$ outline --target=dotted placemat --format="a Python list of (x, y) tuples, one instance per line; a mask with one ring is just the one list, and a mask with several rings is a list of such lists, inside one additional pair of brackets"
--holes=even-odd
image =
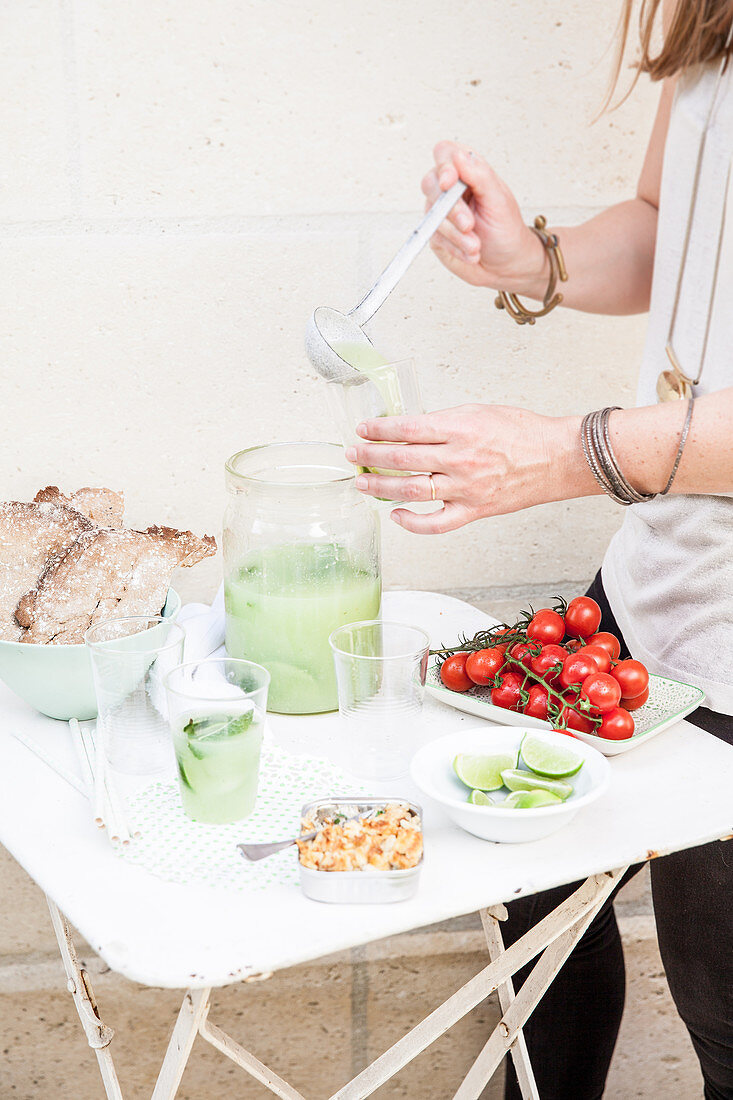
[(365, 789), (349, 780), (339, 768), (324, 759), (290, 754), (274, 746), (263, 746), (256, 810), (246, 820), (228, 825), (198, 824), (183, 813), (178, 782), (154, 782), (129, 801), (129, 818), (142, 835), (118, 851), (122, 858), (169, 882), (249, 891), (298, 882), (296, 851), (294, 847), (256, 863), (247, 863), (235, 845), (242, 842), (274, 841), (296, 835), (300, 826), (300, 812), (303, 804), (317, 798), (366, 794)]

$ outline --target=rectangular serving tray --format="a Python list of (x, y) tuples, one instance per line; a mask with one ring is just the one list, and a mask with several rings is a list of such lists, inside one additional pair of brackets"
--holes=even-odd
[[(705, 697), (702, 690), (692, 685), (650, 674), (648, 702), (633, 713), (636, 731), (629, 739), (616, 741), (572, 730), (577, 738), (594, 747), (607, 756), (622, 754), (649, 740), (684, 718), (701, 705)], [(437, 663), (428, 670), (426, 688), (433, 697), (457, 709), (502, 725), (512, 725), (549, 730), (553, 728), (551, 723), (492, 705), (490, 699), (490, 687), (476, 686), (463, 693), (453, 691), (445, 687), (440, 679), (439, 667)]]

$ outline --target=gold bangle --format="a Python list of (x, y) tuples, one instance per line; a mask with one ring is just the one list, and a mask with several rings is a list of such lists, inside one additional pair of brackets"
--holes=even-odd
[(555, 292), (558, 281), (565, 282), (568, 278), (563, 255), (559, 243), (557, 235), (546, 231), (546, 218), (539, 214), (529, 228), (540, 238), (550, 263), (550, 274), (541, 309), (531, 310), (524, 306), (514, 292), (499, 291), (495, 304), (498, 309), (505, 309), (517, 324), (534, 324), (537, 318), (544, 316), (562, 302), (564, 295)]

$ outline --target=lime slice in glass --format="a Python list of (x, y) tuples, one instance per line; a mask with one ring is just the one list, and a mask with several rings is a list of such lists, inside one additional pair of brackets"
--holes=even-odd
[(504, 801), (500, 804), (501, 808), (525, 809), (561, 805), (563, 800), (548, 791), (540, 790), (532, 790), (530, 791), (517, 791), (510, 793)]
[(470, 804), (478, 806), (490, 806), (495, 804), (492, 798), (482, 790), (475, 789), (470, 792), (467, 800)]
[(515, 767), (516, 761), (514, 754), (484, 755), (458, 754), (453, 761), (453, 768), (459, 779), (470, 788), (484, 791), (497, 790), (503, 786), (501, 771)]
[(520, 748), (520, 754), (523, 761), (530, 770), (545, 778), (560, 779), (575, 775), (581, 768), (583, 764), (583, 758), (570, 750), (547, 742), (528, 734), (522, 740)]
[(519, 791), (542, 790), (550, 792), (562, 800), (567, 799), (573, 792), (572, 785), (561, 780), (555, 780), (542, 778), (533, 772), (523, 771), (515, 769), (510, 769), (502, 772), (502, 778), (505, 786), (511, 791)]

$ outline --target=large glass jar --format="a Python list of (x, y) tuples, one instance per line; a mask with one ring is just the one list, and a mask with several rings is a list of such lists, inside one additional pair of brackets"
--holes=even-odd
[(338, 704), (333, 660), (328, 640), (330, 633), (342, 624), (377, 617), (381, 600), (381, 580), (378, 517), (366, 498), (354, 488), (355, 469), (345, 459), (341, 446), (312, 442), (272, 444), (251, 448), (235, 454), (226, 464), (226, 481), (230, 496), (223, 529), (227, 654), (263, 664), (271, 674), (268, 708), (274, 712), (303, 714), (335, 710)]

